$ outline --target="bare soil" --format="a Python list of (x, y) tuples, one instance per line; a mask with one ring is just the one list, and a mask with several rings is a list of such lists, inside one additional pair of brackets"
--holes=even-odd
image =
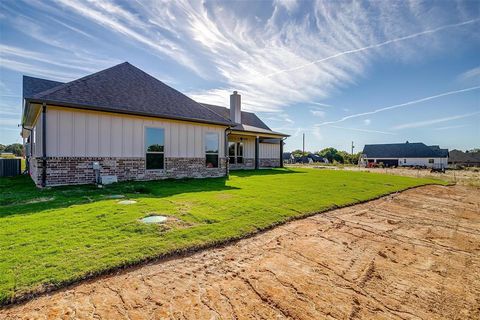
[(449, 187), (429, 186), (413, 189), (363, 204), (319, 214), (302, 220), (295, 221), (225, 247), (205, 251), (185, 257), (158, 262), (74, 286), (0, 311), (0, 319), (32, 318), (37, 319), (61, 318), (144, 319), (172, 318), (179, 319), (282, 319), (286, 318), (305, 319), (480, 319), (480, 189), (457, 185)]

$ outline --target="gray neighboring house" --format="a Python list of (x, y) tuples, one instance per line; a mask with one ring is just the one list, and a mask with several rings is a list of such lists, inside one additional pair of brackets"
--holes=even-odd
[(38, 187), (74, 184), (88, 184), (97, 181), (97, 172), (101, 178), (121, 181), (130, 180), (147, 180), (190, 177), (197, 178), (225, 176), (230, 169), (253, 169), (282, 166), (283, 141), (288, 135), (273, 131), (254, 114), (241, 110), (241, 96), (235, 91), (230, 97), (230, 108), (199, 103), (126, 62), (71, 82), (65, 83), (24, 76), (23, 81), (23, 94), (24, 102), (21, 134), (24, 139), (29, 173)]
[(405, 143), (383, 144), (369, 144), (364, 146), (360, 160), (359, 165), (369, 166), (369, 165), (382, 163), (386, 166), (390, 167), (397, 166), (415, 166), (431, 168), (448, 168), (448, 149), (441, 149), (438, 145), (428, 146), (423, 143), (409, 143), (408, 141)]

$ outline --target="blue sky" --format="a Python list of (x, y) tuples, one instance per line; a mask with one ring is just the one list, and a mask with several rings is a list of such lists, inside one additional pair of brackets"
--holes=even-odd
[(21, 142), (17, 126), (21, 115), (22, 74), (60, 81), (69, 81), (125, 61), (129, 62), (200, 102), (228, 105), (230, 92), (237, 89), (242, 95), (243, 109), (257, 112), (272, 129), (290, 134), (285, 150), (301, 149), (302, 133), (306, 134), (306, 148), (313, 151), (329, 146), (349, 151), (352, 140), (358, 152), (366, 143), (423, 142), (453, 149), (469, 149), (480, 146), (480, 1), (377, 1), (373, 2), (303, 1), (184, 2), (99, 0), (93, 1), (19, 1), (7, 0), (0, 3), (0, 144)]

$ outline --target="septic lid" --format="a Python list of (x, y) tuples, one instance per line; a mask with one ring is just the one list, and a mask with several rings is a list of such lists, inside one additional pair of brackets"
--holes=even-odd
[(150, 216), (140, 219), (141, 222), (146, 223), (162, 223), (166, 221), (167, 219), (167, 217), (165, 216), (157, 215), (153, 215), (151, 216)]

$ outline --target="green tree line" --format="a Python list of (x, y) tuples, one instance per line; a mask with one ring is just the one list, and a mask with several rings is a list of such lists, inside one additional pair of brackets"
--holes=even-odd
[(13, 143), (15, 144), (5, 145), (0, 144), (0, 153), (12, 153), (16, 156), (22, 156), (23, 150), (23, 145), (18, 143)]
[(340, 151), (332, 147), (328, 147), (319, 151), (313, 152), (306, 151), (305, 154), (303, 154), (302, 150), (295, 150), (291, 153), (296, 157), (300, 157), (306, 155), (305, 156), (311, 153), (316, 154), (322, 157), (327, 159), (331, 163), (336, 162), (346, 164), (358, 164), (359, 159), (362, 152), (354, 153), (353, 155), (345, 151)]

